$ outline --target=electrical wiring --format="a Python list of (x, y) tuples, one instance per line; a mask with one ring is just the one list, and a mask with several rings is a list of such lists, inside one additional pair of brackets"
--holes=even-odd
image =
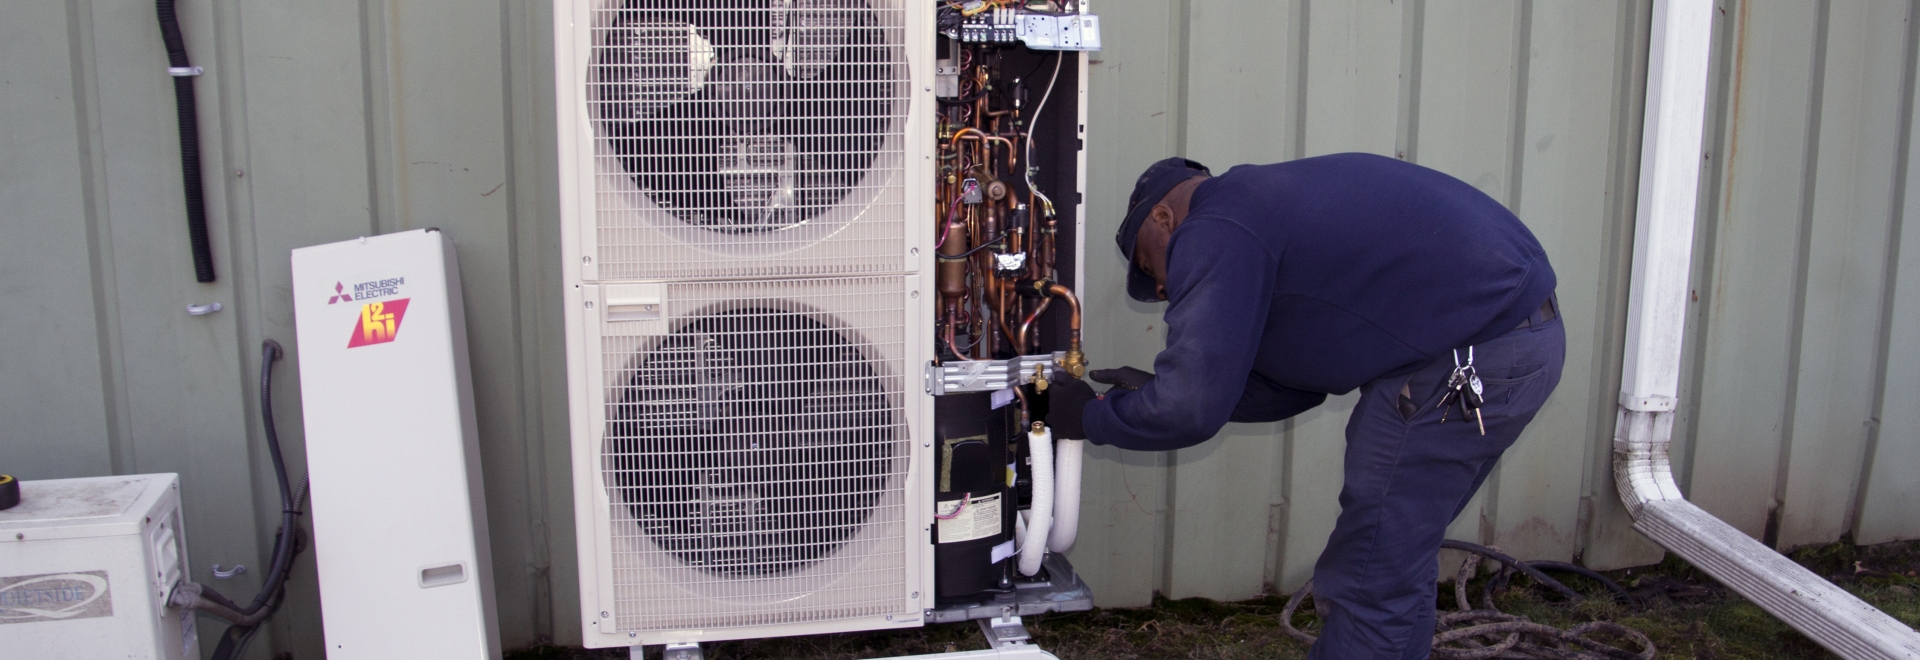
[(259, 391), (263, 426), (281, 504), (282, 524), (276, 535), (271, 563), (260, 591), (248, 606), (241, 607), (208, 586), (190, 581), (181, 582), (172, 589), (167, 598), (169, 605), (199, 611), (225, 619), (232, 624), (223, 634), (212, 655), (213, 660), (228, 660), (239, 657), (264, 622), (276, 612), (285, 599), (285, 586), (295, 560), (307, 547), (305, 530), (298, 524), (310, 482), (304, 475), (296, 494), (289, 479), (279, 441), (272, 406), (272, 365), (284, 357), (284, 349), (271, 339), (263, 341)]
[(947, 255), (936, 255), (938, 260), (962, 260), (985, 249), (997, 246), (1003, 243), (1011, 234), (1011, 232), (1001, 234), (992, 240), (983, 242), (975, 247), (968, 250), (958, 255), (949, 256)]
[[(1057, 55), (1053, 72), (1040, 101), (1037, 105), (1029, 125), (1037, 125), (1041, 116), (1056, 85), (1065, 55)], [(1052, 201), (1034, 185), (1031, 177), (1033, 169), (1030, 164), (1026, 169), (1024, 175), (1025, 181), (1028, 187), (1044, 204), (1045, 213), (1050, 216), (1055, 213)], [(1030, 130), (1026, 142), (1025, 153), (1022, 158), (1023, 162), (1031, 163), (1031, 155), (1033, 139)]]
[(964, 497), (960, 505), (956, 508), (954, 512), (945, 515), (937, 514), (934, 517), (939, 520), (950, 520), (955, 519), (962, 513), (966, 511), (971, 502), (971, 493), (967, 493)]

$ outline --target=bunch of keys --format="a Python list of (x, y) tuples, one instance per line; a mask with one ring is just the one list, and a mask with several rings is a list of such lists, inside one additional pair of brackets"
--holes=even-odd
[(1460, 361), (1457, 349), (1452, 350), (1456, 366), (1449, 376), (1446, 386), (1447, 391), (1438, 404), (1443, 410), (1441, 420), (1443, 424), (1449, 411), (1448, 407), (1457, 397), (1463, 412), (1463, 417), (1472, 414), (1479, 428), (1480, 435), (1485, 436), (1484, 420), (1479, 410), (1483, 403), (1483, 385), (1473, 365), (1473, 347), (1469, 346), (1467, 360), (1463, 366)]

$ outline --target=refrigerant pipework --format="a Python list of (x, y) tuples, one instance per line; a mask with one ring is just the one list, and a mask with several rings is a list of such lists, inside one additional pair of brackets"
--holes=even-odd
[(935, 286), (939, 293), (934, 340), (939, 358), (924, 368), (924, 390), (935, 397), (935, 524), (936, 606), (925, 613), (928, 623), (994, 619), (1091, 608), (1091, 594), (1062, 554), (1071, 546), (1077, 530), (1081, 439), (1056, 438), (1047, 423), (1049, 383), (1083, 376), (1088, 364), (1081, 341), (1083, 314), (1072, 276), (1077, 270), (1078, 166), (1084, 120), (1072, 107), (1048, 109), (1071, 97), (1083, 73), (1081, 56), (1063, 51), (1098, 49), (1097, 18), (1055, 3), (1003, 1), (946, 3), (939, 12), (935, 75), (937, 164), (932, 212)]

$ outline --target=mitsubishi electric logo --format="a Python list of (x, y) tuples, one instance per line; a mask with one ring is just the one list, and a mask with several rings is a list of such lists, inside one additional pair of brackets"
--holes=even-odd
[(0, 625), (19, 623), (107, 617), (112, 616), (109, 582), (105, 571), (84, 571), (80, 572), (9, 577), (0, 577)]
[(331, 305), (343, 302), (365, 301), (399, 295), (404, 282), (404, 277), (399, 277), (356, 283), (350, 292), (343, 282), (337, 282), (327, 304)]

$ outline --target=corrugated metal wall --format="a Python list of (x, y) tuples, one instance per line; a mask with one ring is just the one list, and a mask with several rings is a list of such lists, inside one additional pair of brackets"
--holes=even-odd
[[(293, 344), (287, 253), (292, 247), (432, 225), (455, 238), (464, 271), (503, 634), (509, 647), (577, 637), (558, 272), (549, 10), (543, 4), (510, 0), (485, 7), (442, 0), (181, 4), (190, 50), (209, 73), (198, 80), (218, 284), (193, 283), (183, 221), (171, 93), (151, 3), (73, 0), (0, 5), (0, 338), (0, 469), (29, 479), (173, 470), (184, 478), (196, 580), (209, 581), (211, 563), (261, 565), (277, 517), (253, 393), (262, 337)], [(1615, 502), (1608, 467), (1634, 203), (1648, 3), (1487, 0), (1096, 0), (1108, 31), (1091, 79), (1089, 352), (1097, 365), (1148, 365), (1162, 338), (1157, 308), (1124, 299), (1119, 261), (1105, 244), (1135, 173), (1152, 159), (1181, 153), (1218, 167), (1354, 150), (1397, 155), (1462, 177), (1515, 209), (1545, 244), (1559, 274), (1570, 343), (1566, 376), (1553, 399), (1452, 532), (1526, 555), (1614, 568), (1658, 560)], [(1920, 233), (1900, 230), (1920, 206), (1909, 171), (1916, 43), (1912, 2), (1750, 3), (1721, 2), (1683, 414), (1683, 479), (1701, 505), (1776, 545), (1920, 538), (1920, 356)], [(1334, 521), (1348, 396), (1286, 423), (1231, 426), (1218, 441), (1167, 455), (1093, 451), (1077, 562), (1107, 606), (1146, 604), (1153, 593), (1237, 599), (1304, 580)], [(322, 654), (310, 568), (275, 626), (274, 646), (310, 658)], [(275, 407), (297, 469), (302, 434), (294, 362), (276, 378)], [(257, 570), (220, 586), (243, 595), (257, 588)], [(190, 318), (184, 305), (219, 301), (227, 311)]]

